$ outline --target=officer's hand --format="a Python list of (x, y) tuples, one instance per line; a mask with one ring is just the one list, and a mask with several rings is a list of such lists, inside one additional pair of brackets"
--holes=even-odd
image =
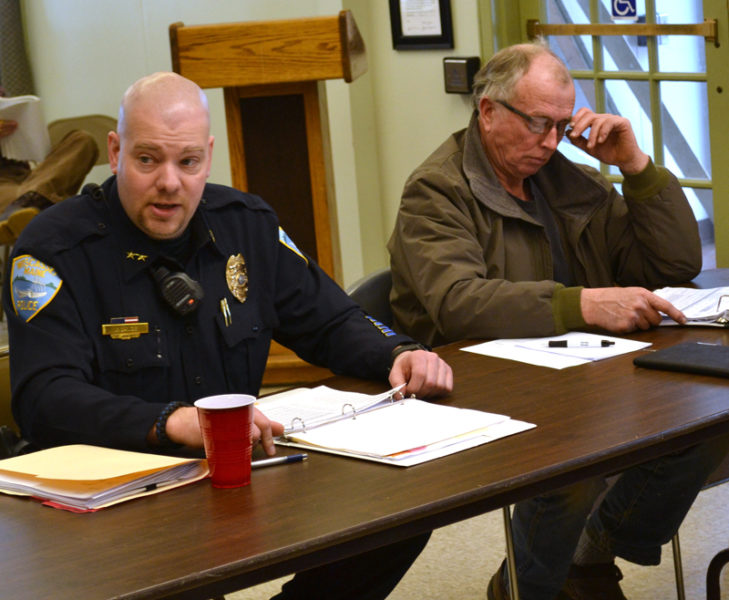
[(273, 438), (282, 435), (284, 430), (284, 426), (277, 422), (270, 420), (254, 406), (253, 444), (260, 442), (267, 455), (272, 456), (276, 453)]
[[(167, 420), (166, 429), (167, 435), (172, 442), (193, 448), (203, 448), (203, 441), (199, 423), (197, 409), (193, 407), (181, 407), (173, 412)], [(267, 455), (275, 455), (275, 448), (272, 437), (283, 434), (283, 425), (271, 421), (254, 406), (254, 423), (252, 429), (253, 444), (260, 442)]]
[(452, 391), (453, 387), (453, 376), (451, 367), (435, 353), (422, 350), (404, 351), (396, 357), (390, 372), (389, 381), (393, 388), (405, 383), (405, 387), (401, 391), (405, 397), (413, 394), (420, 398), (444, 395)]
[(680, 324), (684, 324), (687, 320), (683, 313), (666, 300), (643, 288), (637, 287), (622, 288), (618, 287), (610, 288), (586, 288), (582, 290), (580, 299), (583, 318), (588, 325), (594, 325), (606, 330), (618, 333), (626, 333), (640, 329), (644, 330), (660, 324), (664, 313)]
[[(588, 109), (583, 107), (573, 117), (567, 137), (573, 144), (592, 156), (607, 164), (619, 167), (624, 174), (629, 175), (640, 173), (649, 163), (649, 156), (641, 150), (638, 144), (630, 122), (627, 118), (609, 114), (598, 114)], [(589, 129), (588, 137), (581, 135)]]

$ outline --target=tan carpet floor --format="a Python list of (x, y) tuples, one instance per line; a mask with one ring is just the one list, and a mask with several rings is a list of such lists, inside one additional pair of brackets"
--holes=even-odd
[[(501, 511), (496, 511), (436, 530), (426, 548), (391, 595), (389, 600), (454, 600), (485, 599), (488, 580), (501, 562), (504, 555), (503, 521)], [(699, 600), (705, 598), (705, 574), (709, 561), (719, 551), (729, 546), (729, 483), (702, 492), (689, 513), (680, 531), (680, 535), (687, 600)], [(619, 565), (624, 574), (623, 591), (630, 600), (675, 600), (676, 592), (670, 543), (664, 549), (662, 564), (656, 567), (642, 567), (619, 561)], [(226, 600), (266, 600), (279, 590), (285, 578), (227, 595)], [(729, 566), (722, 575), (722, 599), (729, 599)]]

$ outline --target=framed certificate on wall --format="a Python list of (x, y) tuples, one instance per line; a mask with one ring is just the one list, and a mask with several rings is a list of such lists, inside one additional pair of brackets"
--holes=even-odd
[(389, 0), (393, 48), (398, 50), (417, 49), (453, 49), (453, 33), (450, 0)]

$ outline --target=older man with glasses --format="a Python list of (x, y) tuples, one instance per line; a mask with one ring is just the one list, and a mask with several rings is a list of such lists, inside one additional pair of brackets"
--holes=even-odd
[[(683, 313), (648, 289), (691, 280), (701, 270), (701, 247), (696, 220), (677, 179), (640, 149), (628, 119), (581, 108), (574, 113), (575, 87), (566, 66), (543, 42), (512, 46), (496, 53), (474, 78), (474, 113), (467, 128), (452, 135), (415, 170), (406, 183), (390, 244), (393, 286), (391, 298), (396, 329), (433, 345), (469, 338), (510, 338), (554, 335), (587, 328), (623, 333), (658, 325), (664, 313), (679, 323), (686, 322)], [(706, 478), (727, 451), (727, 440), (721, 439), (629, 469), (617, 477), (602, 501), (595, 502), (607, 485), (599, 478), (517, 504), (514, 519), (518, 587), (522, 599), (623, 599), (616, 556), (644, 565), (659, 564), (661, 545), (672, 538)], [(592, 157), (619, 168), (623, 176), (622, 194), (593, 168), (573, 163), (556, 149), (563, 137)], [(503, 567), (492, 579), (487, 592), (490, 599), (506, 598), (508, 587)]]

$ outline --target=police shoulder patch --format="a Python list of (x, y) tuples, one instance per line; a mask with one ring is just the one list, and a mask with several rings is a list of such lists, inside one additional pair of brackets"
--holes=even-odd
[(19, 255), (13, 259), (10, 279), (11, 295), (15, 312), (27, 322), (37, 315), (41, 310), (51, 302), (62, 286), (62, 281), (58, 276), (53, 268), (30, 255)]
[(282, 228), (279, 225), (279, 242), (294, 252), (302, 258), (308, 265), (308, 261), (306, 258)]

